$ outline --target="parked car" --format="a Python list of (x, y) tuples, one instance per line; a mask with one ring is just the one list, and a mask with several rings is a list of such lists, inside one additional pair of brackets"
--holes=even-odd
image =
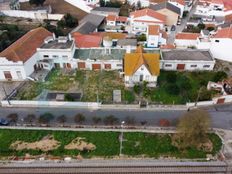
[(5, 126), (9, 125), (9, 121), (8, 121), (5, 119), (0, 119), (0, 126)]
[(175, 31), (176, 30), (176, 26), (174, 25), (171, 26), (171, 31)]

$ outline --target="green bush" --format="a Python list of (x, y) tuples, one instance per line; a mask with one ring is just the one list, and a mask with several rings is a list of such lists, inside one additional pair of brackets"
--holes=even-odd
[(167, 84), (166, 87), (167, 92), (172, 95), (178, 95), (180, 92), (180, 90), (178, 86), (176, 85), (178, 84), (173, 84), (175, 83), (171, 84)]
[(132, 91), (126, 90), (124, 92), (124, 100), (128, 102), (129, 103), (133, 103), (135, 101), (135, 97)]
[(134, 85), (133, 90), (134, 88), (134, 92), (137, 94), (140, 94), (141, 90), (141, 86), (139, 84), (135, 84), (137, 85)]
[(137, 36), (137, 41), (141, 41), (142, 42), (147, 40), (146, 35), (144, 34), (140, 34), (142, 35)]
[(75, 101), (75, 100), (71, 95), (67, 93), (68, 94), (65, 94), (64, 98), (65, 96), (65, 101)]
[(50, 121), (54, 119), (54, 115), (50, 113), (45, 113), (41, 115), (40, 114), (39, 121), (38, 119), (39, 123), (46, 124), (50, 123)]
[(227, 78), (228, 76), (225, 72), (221, 71), (218, 72), (217, 71), (213, 78), (213, 81), (216, 82), (222, 81), (222, 80)]

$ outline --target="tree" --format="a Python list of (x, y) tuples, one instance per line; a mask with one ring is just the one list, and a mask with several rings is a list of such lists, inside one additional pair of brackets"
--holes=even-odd
[(105, 7), (105, 0), (101, 0), (99, 1), (100, 7)]
[(144, 34), (140, 34), (142, 35), (137, 36), (137, 41), (141, 41), (142, 42), (147, 40), (146, 35)]
[(166, 79), (168, 83), (175, 83), (177, 79), (177, 74), (175, 72), (171, 72), (167, 74)]
[(219, 71), (214, 75), (213, 80), (214, 82), (218, 82), (223, 80), (224, 79), (225, 79), (229, 76), (223, 71)]
[(97, 123), (101, 122), (102, 119), (100, 117), (94, 116), (92, 119), (92, 120), (94, 124), (99, 124)]
[(200, 23), (196, 26), (201, 30), (205, 29), (205, 24), (201, 23)]
[(39, 121), (38, 119), (39, 123), (43, 124), (47, 124), (51, 122), (50, 121), (54, 119), (54, 118), (53, 114), (49, 113), (45, 113), (41, 115), (40, 114)]
[(136, 9), (141, 9), (142, 7), (141, 1), (139, 1), (141, 0), (137, 1), (136, 7), (138, 8)]
[(186, 113), (181, 117), (177, 126), (177, 132), (173, 138), (173, 144), (179, 148), (181, 149), (185, 149), (191, 147), (198, 147), (202, 144), (208, 141), (208, 138), (207, 133), (210, 127), (210, 118), (208, 112), (204, 110), (196, 109), (198, 110), (192, 110)]
[(105, 117), (103, 121), (105, 125), (113, 125), (119, 123), (119, 122), (118, 118), (114, 117), (116, 116), (110, 115), (106, 117)]
[(130, 125), (135, 125), (136, 122), (134, 117), (128, 116), (125, 118), (125, 122), (126, 124), (132, 126)]
[(34, 114), (28, 114), (24, 119), (25, 122), (31, 124), (35, 121), (36, 117)]
[(36, 6), (40, 6), (38, 5), (42, 6), (43, 6), (43, 5), (46, 0), (29, 0), (30, 5), (31, 4), (35, 4)]
[(78, 25), (78, 23), (77, 19), (72, 16), (71, 14), (67, 13), (64, 17), (65, 26), (71, 28), (72, 28)]
[(18, 114), (16, 113), (12, 113), (8, 115), (7, 118), (9, 121), (10, 122), (14, 123), (15, 124), (18, 120)]
[(135, 84), (133, 88), (135, 93), (138, 94), (140, 94), (141, 90), (141, 86), (139, 84)]
[(180, 90), (177, 84), (173, 83), (170, 83), (165, 86), (165, 87), (168, 93), (172, 95), (178, 95), (180, 92)]
[(170, 124), (169, 120), (165, 119), (160, 119), (159, 122), (159, 126), (164, 127), (169, 127), (170, 125)]
[(209, 89), (208, 91), (206, 87), (202, 87), (199, 92), (199, 97), (198, 101), (206, 101), (211, 99), (211, 92)]
[(85, 120), (85, 116), (82, 114), (80, 113), (76, 115), (75, 114), (74, 121), (79, 124), (84, 122)]
[(57, 121), (61, 124), (64, 124), (67, 120), (67, 119), (65, 115), (60, 115), (62, 116), (57, 117)]

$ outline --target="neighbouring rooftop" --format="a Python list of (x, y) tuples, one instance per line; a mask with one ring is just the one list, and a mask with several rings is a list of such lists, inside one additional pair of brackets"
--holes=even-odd
[[(75, 50), (74, 59), (79, 59), (84, 60), (88, 59), (105, 60), (119, 60), (123, 59), (124, 55), (126, 52), (126, 50), (125, 49), (107, 49), (103, 48), (101, 49), (77, 49)], [(110, 50), (110, 52), (108, 51)]]
[(58, 39), (52, 40), (45, 43), (39, 48), (44, 49), (68, 49), (72, 47), (74, 41), (72, 40), (67, 40), (63, 39), (62, 42), (59, 37)]
[(213, 57), (212, 56), (209, 51), (201, 50), (202, 51), (196, 50), (163, 50), (162, 53), (162, 59), (165, 60), (181, 60), (198, 61), (214, 61)]

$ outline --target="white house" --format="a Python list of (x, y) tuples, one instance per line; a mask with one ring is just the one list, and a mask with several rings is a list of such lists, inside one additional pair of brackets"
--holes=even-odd
[(130, 16), (130, 22), (131, 28), (133, 33), (138, 33), (138, 32), (146, 34), (148, 26), (151, 25), (159, 25), (162, 30), (165, 24), (166, 20), (166, 16), (159, 13), (153, 10), (147, 8), (145, 9), (139, 10), (131, 13)]
[(189, 33), (185, 32), (187, 33), (178, 33), (175, 38), (174, 44), (175, 44), (177, 48), (184, 48), (195, 47), (197, 43), (197, 38), (201, 35), (198, 33)]
[(158, 53), (143, 53), (143, 49), (140, 45), (135, 52), (136, 53), (126, 53), (124, 59), (124, 76), (125, 86), (128, 87), (132, 87), (136, 84), (147, 82), (149, 87), (156, 87), (157, 82), (157, 78), (160, 72), (160, 54)]
[(183, 13), (185, 9), (185, 1), (183, 0), (168, 0), (168, 2), (175, 6), (179, 8), (181, 12), (180, 17), (183, 17)]
[(45, 69), (50, 70), (54, 67), (59, 68), (67, 68), (69, 69), (78, 67), (76, 61), (73, 61), (73, 57), (75, 50), (75, 44), (73, 40), (69, 37), (61, 37), (55, 38), (55, 36), (48, 36), (44, 41), (43, 45), (38, 48), (37, 49), (38, 57), (38, 61), (36, 65), (37, 67)]
[(160, 30), (160, 26), (158, 25), (150, 25), (148, 26), (147, 35), (147, 47), (154, 48), (156, 48), (160, 46), (161, 45), (166, 45), (166, 38), (162, 35), (165, 33)]
[(0, 80), (4, 81), (6, 80), (19, 81), (24, 80), (33, 73), (36, 68), (36, 66), (38, 55), (36, 51), (36, 49), (42, 45), (44, 41), (44, 39), (48, 37), (48, 36), (52, 36), (52, 33), (41, 27), (30, 31), (23, 36), (3, 51), (0, 54)]
[(210, 50), (214, 58), (215, 58), (227, 61), (232, 61), (232, 27), (228, 27), (228, 28), (219, 29), (214, 36), (211, 37), (211, 43)]
[(215, 61), (211, 54), (208, 50), (194, 50), (190, 49), (192, 50), (162, 50), (161, 57), (161, 66), (160, 68), (165, 70), (180, 71), (209, 71), (213, 70), (215, 63)]
[(127, 24), (128, 20), (128, 18), (123, 16), (109, 15), (106, 17), (106, 25), (109, 26), (125, 26)]

